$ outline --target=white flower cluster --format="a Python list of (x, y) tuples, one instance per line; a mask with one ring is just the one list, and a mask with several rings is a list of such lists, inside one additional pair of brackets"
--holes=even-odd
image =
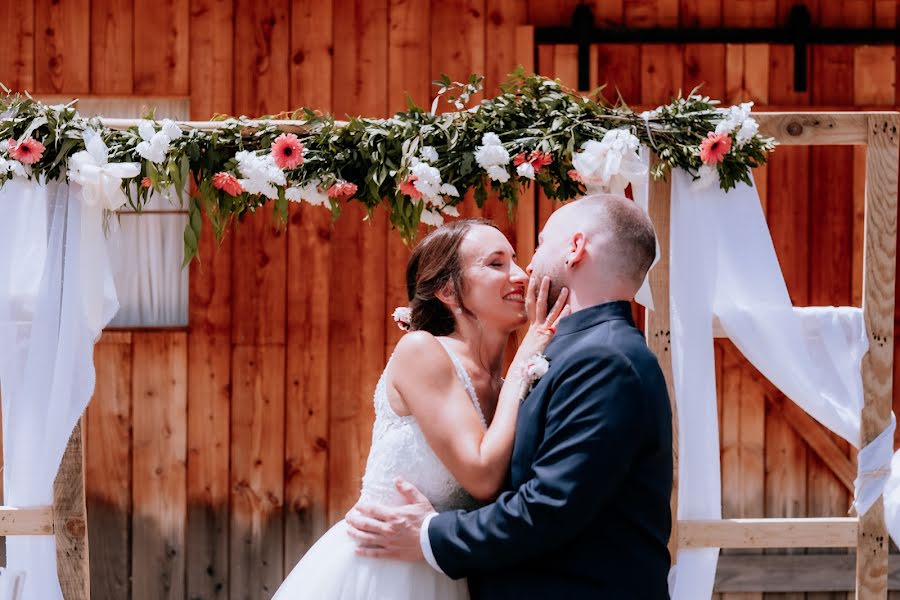
[(8, 177), (11, 178), (16, 176), (21, 177), (27, 177), (31, 169), (15, 159), (0, 157), (0, 181)]
[(724, 117), (722, 121), (716, 126), (716, 133), (719, 134), (725, 133), (732, 134), (737, 130), (734, 140), (736, 146), (741, 147), (753, 138), (758, 133), (758, 123), (750, 117), (751, 109), (754, 102), (747, 102), (736, 106), (732, 106), (728, 109), (723, 109)]
[(648, 169), (637, 153), (640, 142), (628, 129), (614, 129), (606, 132), (601, 141), (589, 140), (582, 144), (582, 151), (574, 154), (572, 160), (573, 166), (589, 193), (606, 193), (623, 194), (628, 184), (646, 177)]
[(285, 193), (286, 199), (290, 201), (297, 202), (303, 200), (315, 206), (324, 206), (328, 204), (328, 195), (320, 189), (321, 182), (318, 179), (307, 182), (304, 186), (293, 186), (287, 189)]
[(172, 141), (181, 137), (182, 132), (179, 126), (172, 120), (166, 119), (161, 122), (161, 130), (156, 132), (153, 121), (141, 120), (138, 126), (138, 132), (142, 140), (136, 147), (136, 152), (143, 158), (159, 165), (164, 162)]
[(494, 133), (489, 132), (484, 134), (482, 141), (482, 145), (477, 148), (475, 154), (475, 159), (479, 166), (486, 171), (489, 177), (493, 180), (503, 183), (507, 182), (510, 178), (510, 174), (505, 166), (510, 162), (510, 156), (508, 152), (502, 144), (499, 137)]
[(427, 163), (439, 160), (439, 154), (433, 146), (424, 146), (420, 151), (420, 157), (413, 157), (410, 162), (411, 166), (410, 174), (415, 177), (413, 185), (418, 192), (422, 194), (422, 200), (426, 205), (420, 217), (421, 222), (433, 226), (440, 226), (444, 221), (441, 213), (451, 216), (459, 216), (457, 209), (446, 204), (444, 196), (458, 197), (459, 193), (456, 187), (447, 183), (442, 183), (440, 171)]
[(521, 177), (533, 180), (535, 179), (535, 171), (533, 166), (531, 162), (526, 161), (517, 167), (517, 174)]
[(243, 178), (239, 180), (244, 190), (251, 194), (262, 194), (268, 198), (273, 200), (278, 198), (278, 191), (276, 186), (283, 186), (287, 183), (284, 173), (277, 165), (271, 152), (261, 156), (249, 151), (240, 151), (235, 154), (238, 170)]

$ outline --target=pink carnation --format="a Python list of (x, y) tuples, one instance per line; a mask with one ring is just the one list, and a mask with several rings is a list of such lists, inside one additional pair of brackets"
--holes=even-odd
[(303, 145), (295, 134), (291, 133), (282, 134), (275, 139), (271, 146), (271, 150), (276, 164), (280, 169), (293, 169), (303, 163)]
[(152, 182), (149, 177), (143, 177), (141, 181), (141, 187), (145, 188), (149, 188), (152, 187)]
[(352, 196), (357, 190), (356, 184), (344, 181), (339, 181), (334, 184), (327, 190), (326, 194), (332, 198), (340, 198)]
[(11, 158), (25, 164), (32, 164), (40, 160), (46, 147), (32, 137), (28, 137), (20, 143), (17, 143), (15, 139), (10, 138), (7, 143), (7, 149)]
[(575, 169), (570, 169), (567, 173), (570, 179), (571, 179), (578, 182), (582, 182), (582, 178), (581, 177)]
[(705, 164), (714, 165), (723, 161), (725, 156), (731, 148), (732, 141), (727, 133), (721, 133), (709, 132), (707, 136), (700, 145), (700, 158)]
[(240, 183), (232, 174), (225, 172), (219, 172), (213, 176), (212, 180), (214, 188), (225, 191), (228, 194), (235, 197), (244, 191)]

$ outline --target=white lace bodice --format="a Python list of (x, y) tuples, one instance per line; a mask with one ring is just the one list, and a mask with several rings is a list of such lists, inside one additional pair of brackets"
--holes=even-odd
[[(385, 374), (391, 361), (389, 361), (376, 387), (374, 396), (375, 416), (372, 443), (362, 484), (361, 499), (366, 502), (375, 502), (391, 505), (403, 504), (403, 500), (395, 488), (394, 479), (399, 476), (413, 484), (429, 499), (436, 510), (471, 509), (479, 506), (455, 479), (431, 449), (413, 415), (400, 416), (395, 413), (388, 400), (385, 382)], [(458, 375), (470, 397), (484, 427), (487, 425), (470, 378), (459, 358), (440, 340), (449, 355)]]

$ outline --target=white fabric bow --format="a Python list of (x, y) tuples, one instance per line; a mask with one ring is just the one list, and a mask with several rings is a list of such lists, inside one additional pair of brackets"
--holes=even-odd
[(628, 184), (643, 180), (647, 176), (648, 168), (638, 155), (639, 140), (626, 129), (608, 130), (601, 141), (589, 140), (582, 144), (582, 151), (574, 154), (572, 159), (573, 167), (585, 185), (587, 193), (609, 193), (623, 195)]
[(136, 177), (140, 172), (140, 163), (109, 163), (108, 158), (109, 151), (101, 136), (95, 131), (89, 129), (85, 131), (86, 150), (75, 153), (70, 159), (68, 175), (70, 181), (80, 184), (84, 190), (84, 206), (114, 211), (123, 206), (127, 200), (121, 188), (122, 179)]

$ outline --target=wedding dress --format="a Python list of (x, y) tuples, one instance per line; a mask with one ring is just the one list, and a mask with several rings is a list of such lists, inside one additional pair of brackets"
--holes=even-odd
[[(356, 543), (346, 534), (346, 523), (342, 520), (329, 530), (302, 558), (276, 592), (273, 600), (467, 600), (469, 596), (465, 580), (453, 580), (435, 570), (423, 561), (411, 562), (363, 557), (355, 554)], [(361, 501), (386, 505), (399, 505), (405, 503), (393, 484), (395, 477), (402, 477), (417, 487), (430, 501), (436, 510), (472, 509), (478, 506), (454, 478), (430, 448), (414, 417), (397, 415), (390, 406), (385, 387), (385, 374), (390, 364), (390, 359), (376, 387), (374, 396), (375, 416), (372, 444), (362, 482)], [(486, 423), (470, 378), (458, 357), (444, 344), (446, 350), (485, 428)]]

